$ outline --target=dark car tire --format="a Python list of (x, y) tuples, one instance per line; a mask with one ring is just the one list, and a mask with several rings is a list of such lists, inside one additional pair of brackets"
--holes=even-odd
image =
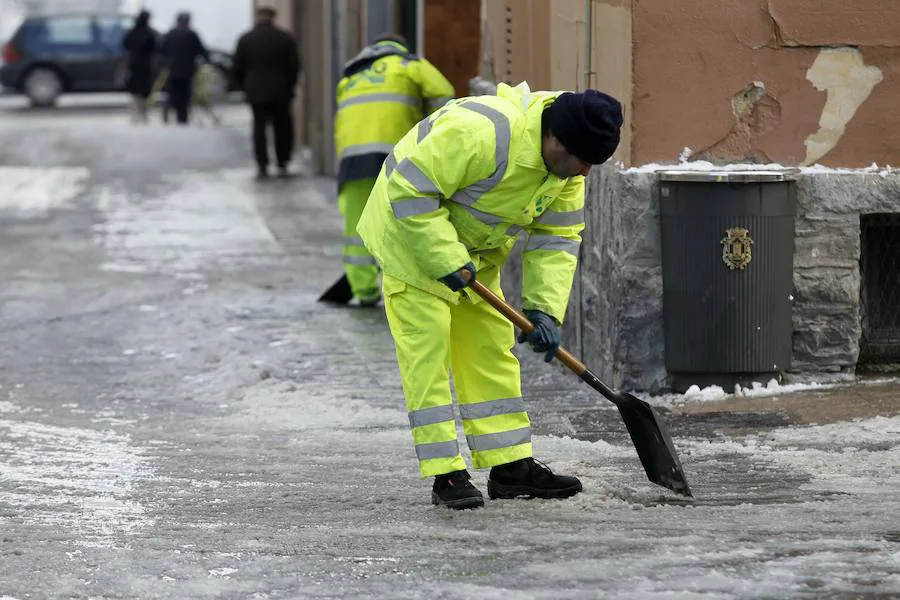
[(50, 107), (55, 105), (56, 101), (63, 91), (64, 87), (62, 78), (56, 70), (48, 67), (35, 67), (30, 70), (24, 75), (23, 80), (22, 89), (29, 98), (33, 106), (38, 107)]

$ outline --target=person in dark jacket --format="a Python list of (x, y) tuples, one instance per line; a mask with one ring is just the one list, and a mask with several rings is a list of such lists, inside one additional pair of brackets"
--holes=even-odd
[(189, 116), (193, 79), (196, 72), (198, 59), (202, 58), (209, 62), (209, 54), (197, 33), (190, 28), (190, 13), (182, 12), (177, 16), (176, 25), (166, 36), (162, 46), (162, 53), (167, 65), (168, 75), (166, 86), (169, 103), (176, 113), (176, 119), (179, 124), (187, 124)]
[(135, 112), (135, 121), (147, 122), (147, 100), (151, 92), (153, 81), (153, 61), (156, 50), (156, 33), (150, 26), (150, 13), (142, 10), (137, 17), (134, 26), (123, 36), (122, 45), (127, 55), (126, 90), (133, 96)]
[(253, 132), (254, 150), (260, 179), (268, 176), (267, 126), (271, 122), (274, 132), (276, 159), (281, 176), (287, 175), (287, 167), (293, 151), (294, 133), (291, 105), (299, 75), (300, 63), (297, 41), (292, 34), (276, 26), (274, 22), (276, 14), (275, 9), (263, 7), (257, 11), (256, 25), (239, 39), (233, 59), (233, 71), (235, 80), (245, 93), (247, 103), (251, 105), (253, 113)]

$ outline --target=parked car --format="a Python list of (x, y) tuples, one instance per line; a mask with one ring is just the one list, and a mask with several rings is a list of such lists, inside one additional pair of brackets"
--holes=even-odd
[[(2, 62), (0, 68), (0, 86), (28, 96), (34, 106), (52, 106), (62, 93), (88, 93), (121, 91), (119, 76), (124, 55), (120, 41), (133, 22), (133, 17), (115, 14), (80, 13), (26, 18), (2, 49)], [(211, 61), (222, 77), (221, 87), (233, 92), (236, 88), (230, 74), (232, 57), (227, 53), (209, 49)]]

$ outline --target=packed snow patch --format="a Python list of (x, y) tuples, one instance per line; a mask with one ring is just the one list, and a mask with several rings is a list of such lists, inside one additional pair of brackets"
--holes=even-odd
[(0, 455), (8, 458), (0, 463), (0, 479), (6, 483), (0, 490), (0, 505), (11, 508), (17, 520), (68, 530), (81, 544), (96, 547), (112, 547), (122, 544), (121, 536), (134, 533), (153, 524), (145, 509), (135, 498), (137, 483), (150, 475), (150, 467), (141, 450), (132, 446), (129, 437), (108, 431), (46, 425), (37, 422), (0, 420)]
[(244, 391), (243, 400), (248, 412), (246, 418), (299, 431), (306, 430), (319, 430), (342, 431), (350, 429), (405, 428), (409, 422), (401, 403), (395, 410), (374, 407), (368, 401), (347, 399), (345, 393), (322, 389), (313, 395), (292, 382), (273, 380), (264, 381)]
[(32, 167), (0, 166), (0, 210), (7, 211), (26, 217), (45, 216), (50, 210), (66, 206), (84, 191), (90, 172), (86, 167)]
[(212, 173), (186, 172), (166, 176), (164, 189), (153, 197), (140, 196), (116, 187), (103, 187), (98, 192), (97, 208), (104, 213), (104, 219), (94, 227), (94, 241), (107, 252), (108, 261), (100, 267), (104, 270), (122, 272), (152, 272), (170, 274), (191, 274), (219, 265), (246, 260), (247, 255), (278, 255), (280, 248), (256, 207), (256, 194), (245, 169), (230, 169)]
[(804, 489), (852, 494), (888, 494), (895, 497), (900, 493), (900, 480), (886, 474), (900, 472), (900, 417), (877, 417), (825, 425), (797, 426), (772, 429), (733, 440), (679, 439), (678, 444), (688, 459), (688, 464), (701, 458), (712, 459), (724, 456), (750, 456), (757, 465), (770, 464), (785, 472), (803, 473), (809, 480)]

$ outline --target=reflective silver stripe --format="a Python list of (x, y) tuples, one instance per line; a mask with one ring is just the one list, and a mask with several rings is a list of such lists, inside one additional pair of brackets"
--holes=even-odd
[(392, 151), (388, 156), (385, 161), (385, 173), (388, 178), (397, 166), (397, 161)]
[(452, 458), (459, 455), (459, 448), (457, 440), (441, 442), (415, 445), (415, 448), (418, 459), (423, 460), (441, 458)]
[(416, 191), (423, 194), (440, 194), (439, 190), (426, 174), (412, 161), (408, 158), (404, 158), (399, 164), (396, 171), (401, 174), (406, 178)]
[(429, 213), (438, 210), (440, 203), (437, 198), (422, 197), (418, 198), (403, 199), (398, 201), (391, 202), (392, 210), (396, 218), (405, 218)]
[(420, 121), (417, 130), (417, 143), (421, 143), (424, 138), (430, 133), (432, 126), (431, 120), (428, 117)]
[(435, 406), (414, 411), (408, 413), (409, 422), (411, 428), (419, 427), (443, 422), (454, 421), (454, 414), (452, 409), (452, 405)]
[(526, 408), (522, 397), (499, 399), (471, 404), (460, 404), (459, 407), (462, 418), (466, 420), (485, 418), (493, 416), (521, 412), (525, 412)]
[(546, 250), (565, 251), (577, 257), (579, 253), (580, 242), (559, 236), (545, 235), (530, 235), (525, 251), (538, 250)]
[(471, 215), (484, 224), (493, 227), (504, 221), (499, 216), (483, 212), (464, 204), (460, 204), (464, 209), (468, 211)]
[(502, 179), (507, 169), (511, 140), (511, 129), (509, 121), (505, 115), (495, 109), (473, 101), (469, 101), (458, 105), (479, 113), (486, 117), (493, 123), (495, 130), (495, 170), (490, 176), (456, 192), (451, 199), (465, 205), (472, 205), (483, 195), (495, 187)]
[(352, 97), (337, 104), (337, 109), (340, 110), (349, 106), (379, 102), (391, 102), (400, 103), (411, 106), (420, 106), (420, 99), (401, 94), (389, 93), (374, 93)]
[(372, 143), (360, 144), (348, 147), (344, 149), (340, 156), (341, 159), (349, 157), (375, 153), (389, 154), (393, 150), (394, 144), (381, 142), (374, 142)]
[(441, 107), (449, 101), (454, 98), (450, 96), (444, 96), (446, 97), (431, 98), (426, 101), (426, 105), (429, 110), (435, 110)]
[(560, 226), (571, 226), (584, 223), (584, 208), (571, 211), (561, 211), (563, 212), (548, 211), (535, 220), (542, 224)]
[(467, 440), (470, 450), (475, 451), (484, 451), (510, 447), (531, 442), (531, 427), (525, 427), (523, 428), (499, 433), (479, 435), (467, 435)]
[(342, 260), (343, 264), (360, 265), (360, 266), (373, 265), (377, 264), (376, 260), (370, 256), (361, 256), (343, 255)]
[(358, 236), (344, 236), (344, 244), (352, 246), (364, 246), (363, 240)]

